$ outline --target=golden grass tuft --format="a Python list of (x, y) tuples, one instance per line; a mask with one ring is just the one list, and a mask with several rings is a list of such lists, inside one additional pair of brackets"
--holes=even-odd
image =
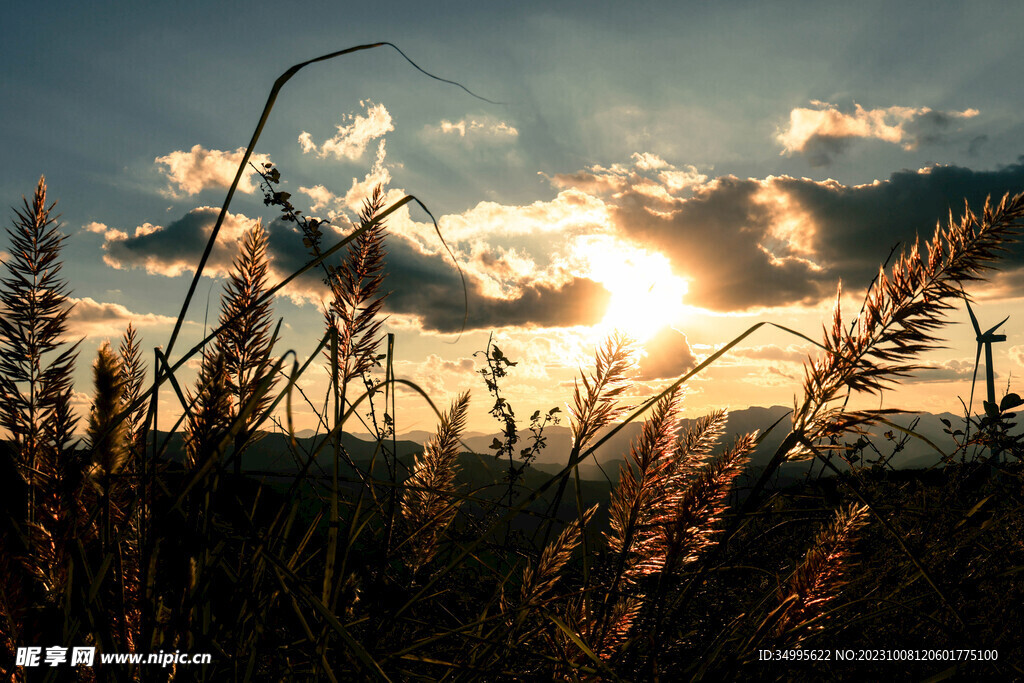
[(454, 497), (460, 436), (465, 427), (469, 402), (469, 392), (460, 395), (453, 403), (449, 411), (442, 415), (435, 436), (425, 445), (422, 454), (416, 455), (412, 473), (405, 483), (401, 503), (401, 514), (409, 534), (406, 563), (415, 574), (433, 559), (443, 532), (455, 517), (459, 503)]
[(838, 595), (845, 581), (845, 574), (853, 558), (853, 548), (858, 530), (868, 523), (868, 507), (851, 504), (838, 510), (834, 518), (820, 529), (806, 553), (786, 584), (778, 590), (778, 606), (766, 621), (771, 625), (771, 635), (777, 641), (785, 641), (788, 646), (794, 646), (810, 634), (823, 628), (825, 609)]

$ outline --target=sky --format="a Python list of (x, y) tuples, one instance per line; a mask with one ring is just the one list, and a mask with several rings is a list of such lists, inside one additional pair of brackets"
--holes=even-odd
[[(635, 338), (636, 358), (628, 400), (638, 404), (757, 322), (772, 321), (817, 339), (829, 321), (841, 280), (844, 312), (855, 315), (865, 288), (895, 245), (930, 236), (937, 221), (992, 196), (1024, 190), (1024, 102), (1016, 44), (1024, 19), (1024, 5), (977, 2), (479, 3), (185, 2), (17, 3), (0, 29), (0, 197), (18, 207), (42, 174), (62, 216), (64, 273), (75, 301), (69, 334), (83, 339), (76, 374), (76, 407), (88, 413), (91, 361), (103, 340), (117, 341), (131, 320), (148, 348), (166, 344), (216, 215), (275, 78), (295, 63), (355, 45), (389, 40), (429, 73), (458, 82), (480, 97), (422, 75), (391, 48), (379, 48), (310, 66), (291, 79), (279, 96), (253, 158), (277, 167), (294, 204), (308, 215), (332, 220), (327, 239), (340, 240), (370, 188), (382, 184), (391, 203), (410, 193), (430, 209), (466, 280), (467, 312), (459, 272), (422, 209), (403, 207), (388, 220), (386, 331), (395, 333), (395, 375), (416, 382), (442, 407), (462, 390), (473, 390), (472, 430), (496, 431), (480, 370), (489, 338), (515, 362), (501, 388), (520, 417), (570, 402), (575, 376), (592, 365), (594, 348), (616, 328)], [(686, 384), (685, 414), (792, 403), (801, 390), (802, 364), (815, 348), (800, 337), (764, 327)], [(172, 360), (216, 320), (224, 279), (243, 233), (259, 219), (269, 232), (272, 276), (281, 279), (309, 260), (299, 234), (262, 201), (258, 175), (245, 175), (191, 306)], [(962, 306), (950, 314), (944, 348), (921, 358), (925, 368), (870, 406), (957, 413), (969, 394), (977, 344)], [(970, 288), (983, 327), (1010, 316), (993, 361), (1000, 390), (1016, 389), (1024, 366), (1024, 248), (1012, 246), (993, 281)], [(323, 286), (314, 275), (300, 278), (273, 302), (284, 331), (277, 352), (308, 359), (323, 331)], [(406, 391), (398, 399), (398, 430), (431, 429), (435, 420), (421, 398)], [(313, 404), (321, 403), (329, 373), (317, 360), (300, 385)], [(296, 427), (313, 427), (315, 414), (296, 396)], [(175, 398), (167, 390), (160, 404), (173, 413)], [(180, 379), (192, 382), (194, 363)]]

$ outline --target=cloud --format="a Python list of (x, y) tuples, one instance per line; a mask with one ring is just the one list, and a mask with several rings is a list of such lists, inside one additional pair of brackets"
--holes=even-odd
[(707, 181), (708, 176), (691, 165), (680, 168), (651, 153), (632, 153), (632, 164), (616, 163), (608, 167), (594, 165), (575, 173), (554, 175), (550, 179), (555, 188), (574, 188), (588, 193), (618, 198), (628, 191), (647, 195), (653, 199), (671, 200), (685, 191), (696, 188)]
[[(524, 283), (502, 297), (487, 294), (480, 279), (470, 276), (467, 280), (469, 311), (465, 329), (490, 329), (513, 326), (534, 327), (561, 327), (596, 324), (601, 318), (611, 295), (604, 287), (588, 278), (571, 277), (563, 282), (539, 279), (532, 283)], [(435, 254), (424, 254), (406, 240), (394, 239), (388, 246), (387, 287), (392, 291), (385, 308), (392, 311), (417, 315), (425, 329), (447, 333), (458, 332), (462, 327), (465, 313), (462, 284), (456, 270), (449, 260)]]
[[(208, 150), (197, 144), (188, 151), (175, 151), (165, 156), (156, 158), (155, 163), (164, 167), (159, 169), (168, 179), (170, 187), (163, 193), (174, 198), (179, 197), (178, 190), (190, 196), (211, 188), (228, 188), (233, 180), (245, 152), (245, 148), (239, 148), (233, 152), (214, 150)], [(251, 195), (256, 189), (258, 184), (253, 181), (254, 170), (248, 164), (239, 182), (238, 191)], [(253, 154), (249, 161), (258, 167), (270, 162), (270, 157), (265, 154)]]
[(394, 130), (391, 116), (385, 106), (367, 101), (360, 101), (360, 105), (365, 109), (367, 115), (346, 115), (343, 120), (349, 123), (336, 126), (336, 134), (331, 138), (326, 140), (319, 146), (314, 142), (310, 133), (303, 131), (298, 138), (303, 153), (314, 153), (321, 158), (332, 156), (336, 159), (359, 160), (363, 155), (371, 142)]
[[(895, 173), (888, 179), (862, 185), (779, 176), (743, 179), (728, 175), (709, 180), (696, 169), (677, 166), (656, 155), (636, 153), (625, 163), (551, 176), (555, 196), (519, 206), (483, 201), (461, 213), (438, 217), (440, 230), (465, 274), (469, 303), (466, 330), (530, 327), (552, 329), (600, 323), (612, 303), (629, 305), (628, 283), (640, 282), (643, 296), (657, 264), (656, 281), (684, 281), (678, 297), (687, 305), (731, 314), (792, 305), (818, 305), (833, 297), (838, 279), (850, 293), (869, 284), (892, 244), (930, 236), (936, 220), (961, 209), (965, 197), (976, 209), (987, 194), (999, 195), (1024, 187), (1024, 162), (987, 172), (947, 165)], [(415, 220), (404, 206), (387, 219), (386, 288), (392, 292), (385, 309), (404, 324), (417, 319), (423, 330), (446, 333), (461, 330), (464, 314), (462, 280), (430, 223)], [(85, 229), (104, 236), (105, 262), (117, 268), (137, 267), (170, 276), (194, 269), (208, 238), (218, 210), (201, 206), (165, 226), (142, 224), (131, 234), (95, 222)], [(300, 188), (317, 210), (340, 218), (326, 229), (325, 248), (342, 238), (357, 200), (374, 180), (387, 180), (384, 147), (378, 144), (378, 161), (368, 175), (341, 194), (322, 186)], [(296, 225), (277, 219), (268, 225), (272, 279), (277, 280), (299, 269), (311, 259)], [(254, 221), (237, 213), (229, 216), (209, 262), (208, 276), (227, 273), (240, 236)], [(298, 303), (320, 301), (327, 293), (319, 272), (310, 271), (291, 284), (285, 293)], [(1024, 247), (1015, 245), (1003, 265), (1024, 275)], [(607, 277), (615, 265), (631, 265), (632, 269), (621, 277)], [(1009, 275), (1002, 286), (1008, 296), (1020, 288)], [(593, 260), (595, 243), (608, 258)], [(387, 204), (403, 194), (392, 187)], [(642, 249), (641, 259), (628, 256)]]
[[(624, 185), (604, 207), (616, 232), (670, 257), (674, 271), (689, 279), (687, 303), (718, 311), (736, 311), (795, 304), (811, 305), (834, 295), (836, 282), (841, 279), (851, 291), (869, 284), (892, 244), (913, 242), (917, 233), (930, 238), (937, 220), (945, 220), (949, 212), (960, 213), (965, 199), (977, 210), (989, 193), (996, 198), (1024, 187), (1024, 163), (988, 172), (954, 166), (937, 166), (895, 173), (887, 180), (850, 187), (833, 180), (821, 181), (777, 175), (762, 179), (722, 176), (695, 188), (691, 197), (657, 198), (652, 193)], [(1024, 265), (1024, 247), (1015, 243), (1002, 266), (1012, 268)]]
[(107, 240), (120, 240), (128, 238), (128, 234), (120, 230), (110, 228), (105, 224), (94, 221), (81, 227), (84, 231), (102, 235)]
[(1024, 367), (1024, 345), (1016, 345), (1009, 348), (1007, 352), (1011, 360), (1018, 365)]
[[(104, 261), (112, 267), (120, 269), (143, 268), (149, 273), (174, 277), (186, 271), (194, 272), (207, 243), (220, 210), (212, 207), (199, 207), (189, 211), (183, 217), (164, 226), (157, 226), (147, 223), (137, 227), (132, 236), (120, 230), (105, 230), (104, 235)], [(240, 214), (227, 213), (206, 268), (207, 275), (226, 274), (238, 249), (239, 241), (243, 233), (256, 222)]]
[(899, 145), (906, 150), (912, 150), (922, 144), (936, 144), (942, 142), (956, 122), (977, 116), (979, 112), (975, 109), (960, 111), (938, 111), (925, 107), (918, 108), (895, 106), (867, 110), (855, 102), (853, 111), (843, 111), (835, 104), (815, 100), (811, 102), (812, 108), (799, 107), (791, 110), (787, 127), (776, 134), (776, 139), (783, 147), (782, 155), (802, 154), (814, 166), (828, 165), (836, 155), (843, 153), (854, 139), (876, 139)]
[[(974, 376), (975, 366), (973, 360), (958, 360), (954, 359), (948, 361), (923, 364), (922, 368), (909, 377), (901, 380), (906, 383), (933, 383), (969, 380)], [(983, 387), (985, 373), (983, 364), (979, 369), (978, 377), (981, 379)]]
[(519, 135), (519, 131), (511, 125), (488, 115), (472, 118), (464, 118), (454, 122), (446, 119), (442, 120), (436, 125), (426, 125), (423, 131), (427, 137), (437, 139), (456, 139), (468, 146), (473, 146), (477, 144), (505, 144), (514, 141)]
[(685, 334), (670, 327), (665, 327), (645, 343), (637, 364), (639, 381), (646, 381), (679, 377), (696, 366), (697, 360)]
[(803, 364), (809, 356), (813, 358), (818, 350), (809, 345), (790, 345), (783, 347), (773, 344), (736, 348), (728, 355), (742, 358), (758, 360), (778, 361)]
[(132, 312), (122, 304), (98, 302), (89, 297), (69, 299), (74, 305), (68, 317), (68, 334), (73, 337), (104, 338), (114, 340), (121, 337), (130, 321), (137, 329), (157, 325), (174, 325), (175, 318), (151, 313), (143, 314)]
[(391, 181), (391, 175), (385, 163), (386, 155), (385, 140), (380, 140), (374, 164), (361, 181), (352, 177), (351, 187), (342, 195), (336, 195), (323, 185), (308, 187), (300, 186), (298, 191), (310, 197), (309, 211), (320, 212), (329, 220), (353, 220), (358, 214), (364, 202), (372, 193), (374, 188), (379, 185), (385, 188)]
[[(514, 252), (495, 250), (488, 254), (478, 252), (474, 259), (462, 261), (467, 274), (469, 309), (466, 329), (491, 329), (506, 326), (550, 327), (593, 324), (599, 320), (610, 296), (605, 288), (592, 280), (559, 273), (535, 273), (529, 268), (498, 289), (483, 275), (512, 277), (522, 267)], [(416, 316), (425, 330), (449, 333), (461, 330), (465, 314), (462, 282), (449, 256), (442, 250), (430, 252), (399, 234), (392, 234), (387, 244), (386, 270), (389, 274), (385, 286), (391, 293), (384, 309), (391, 313)], [(104, 261), (114, 268), (144, 268), (147, 272), (171, 277), (194, 269), (208, 240), (219, 210), (201, 206), (165, 226), (141, 225), (130, 238), (123, 231), (105, 231)], [(271, 263), (271, 281), (277, 281), (301, 268), (312, 258), (302, 243), (302, 237), (295, 225), (278, 219), (267, 225)], [(228, 214), (205, 271), (208, 276), (223, 276), (229, 272), (240, 238), (255, 221), (240, 214)], [(314, 269), (294, 281), (285, 292), (297, 302), (318, 301), (329, 295), (319, 270)], [(333, 225), (325, 237), (325, 246), (333, 245), (343, 234)]]

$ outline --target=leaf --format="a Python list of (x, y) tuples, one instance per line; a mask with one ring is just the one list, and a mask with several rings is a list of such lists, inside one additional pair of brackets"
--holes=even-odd
[(940, 420), (947, 428), (951, 428), (951, 423), (948, 419), (942, 418), (940, 418)]
[(986, 415), (994, 420), (998, 418), (1000, 413), (998, 406), (994, 403), (987, 401), (983, 401), (983, 404)]
[(1015, 408), (1024, 404), (1024, 400), (1017, 393), (1010, 393), (1003, 397), (999, 405), (999, 410), (1004, 411)]
[(488, 448), (494, 450), (499, 450), (503, 448), (503, 444), (498, 438), (494, 438), (492, 442)]

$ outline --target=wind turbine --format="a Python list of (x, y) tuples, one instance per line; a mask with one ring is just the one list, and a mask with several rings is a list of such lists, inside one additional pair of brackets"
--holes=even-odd
[(996, 406), (994, 379), (992, 359), (992, 344), (996, 342), (1002, 342), (1007, 340), (1006, 334), (995, 334), (996, 330), (1008, 320), (1009, 315), (1002, 321), (985, 332), (981, 332), (978, 321), (969, 304), (965, 298), (965, 303), (976, 334), (978, 345), (975, 364), (975, 378), (977, 371), (977, 367), (983, 345), (985, 349), (987, 389), (987, 402)]

